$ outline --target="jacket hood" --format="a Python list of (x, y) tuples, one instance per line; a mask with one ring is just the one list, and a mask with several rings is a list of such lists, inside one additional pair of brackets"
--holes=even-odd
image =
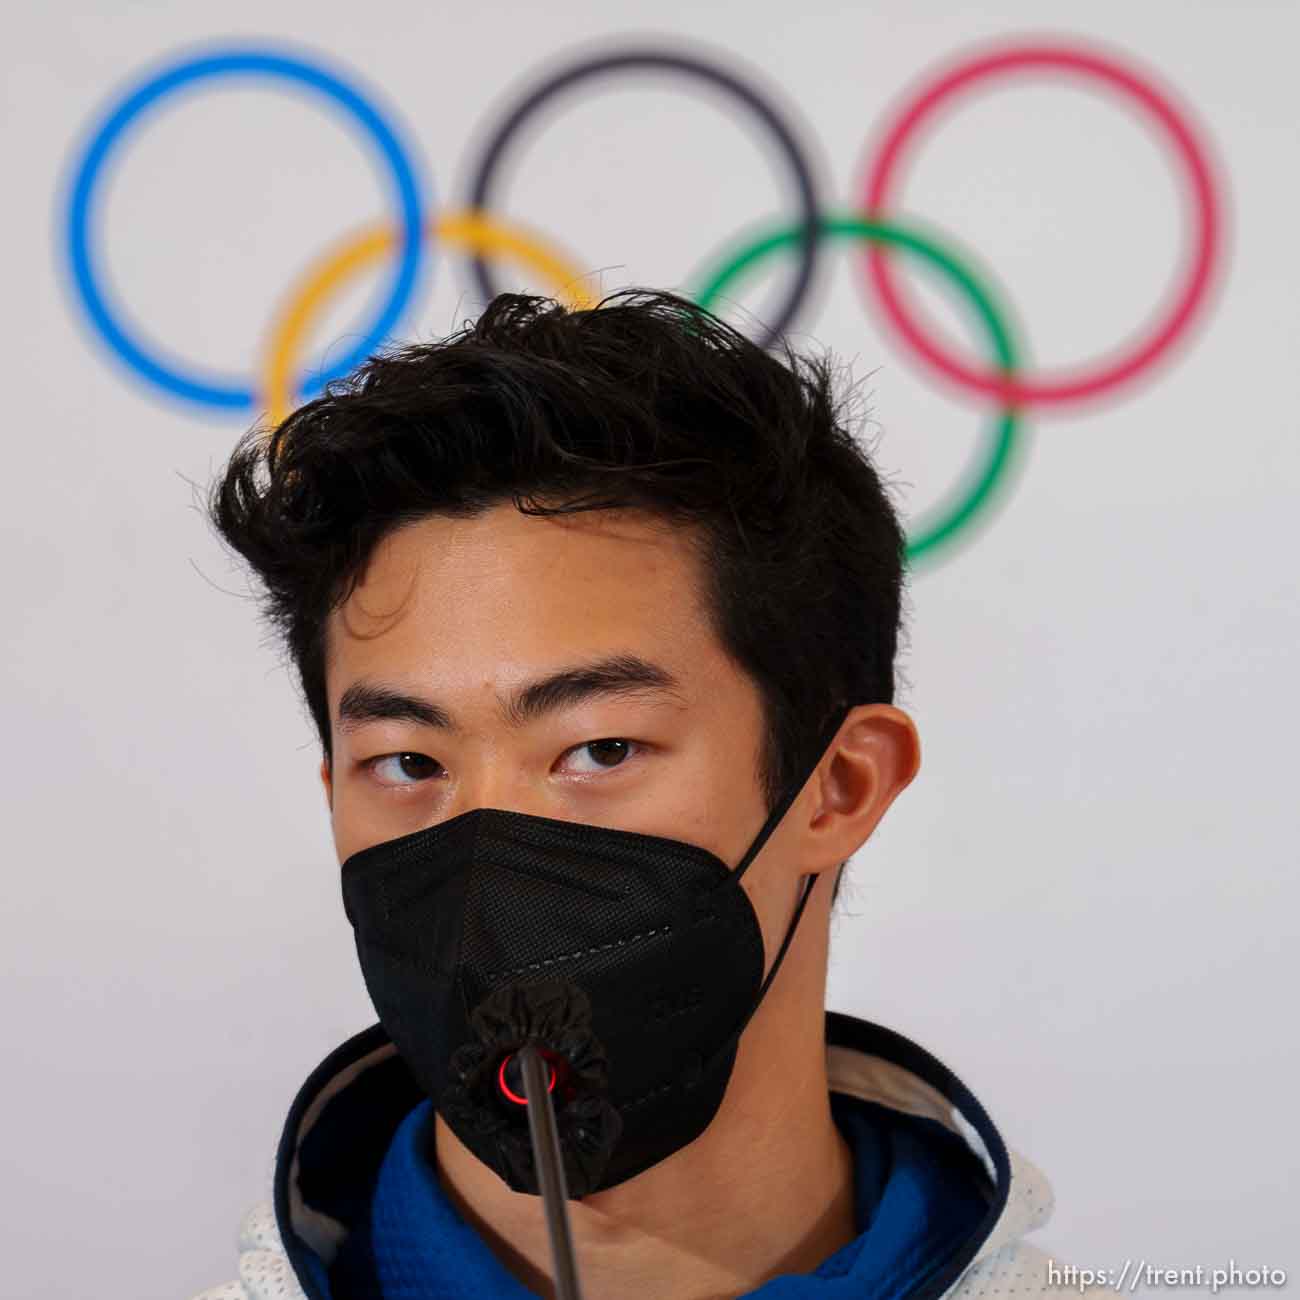
[[(290, 1107), (274, 1157), (270, 1201), (253, 1206), (240, 1226), (240, 1281), (204, 1292), (197, 1300), (327, 1300), (323, 1276), (367, 1206), (369, 1193), (397, 1127), (426, 1098), (380, 1023), (343, 1042), (310, 1073)], [(829, 1090), (907, 1116), (931, 1120), (962, 1140), (987, 1175), (987, 1209), (962, 1245), (907, 1300), (989, 1295), (1015, 1279), (1020, 1296), (1046, 1293), (1045, 1254), (1019, 1240), (1051, 1217), (1054, 1195), (1040, 1170), (1007, 1146), (983, 1107), (956, 1075), (927, 1051), (891, 1029), (843, 1013), (827, 1011), (825, 1027)]]

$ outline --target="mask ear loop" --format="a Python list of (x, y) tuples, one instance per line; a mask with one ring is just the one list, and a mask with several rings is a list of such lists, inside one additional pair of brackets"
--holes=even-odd
[[(847, 702), (834, 717), (823, 733), (812, 765), (801, 780), (791, 786), (774, 807), (753, 842), (728, 880), (728, 884), (735, 884), (751, 863), (815, 770), (852, 707)], [(718, 1058), (728, 1051), (741, 1034), (760, 1005), (778, 970), (792, 939), (809, 897), (821, 876), (817, 873), (809, 876), (777, 954), (753, 1004), (739, 1025), (702, 1066), (701, 1074), (707, 1071)]]
[(772, 809), (767, 819), (732, 874), (732, 879), (738, 881), (760, 851), (775, 828), (808, 781), (852, 708), (851, 704), (844, 704), (830, 722), (823, 732), (812, 764), (799, 781), (792, 784)]

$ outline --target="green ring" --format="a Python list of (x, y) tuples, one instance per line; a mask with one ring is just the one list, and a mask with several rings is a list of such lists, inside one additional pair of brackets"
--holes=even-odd
[[(987, 437), (982, 461), (977, 463), (970, 487), (960, 486), (928, 514), (934, 519), (922, 518), (918, 537), (907, 539), (906, 558), (909, 562), (943, 544), (949, 543), (992, 504), (994, 487), (1010, 468), (1011, 458), (1023, 441), (1019, 433), (1020, 411), (1008, 405)], [(823, 217), (819, 224), (819, 235), (859, 238), (899, 246), (921, 255), (951, 279), (973, 303), (990, 336), (1002, 375), (1012, 377), (1017, 368), (1017, 357), (1002, 316), (995, 308), (990, 295), (957, 256), (900, 225), (849, 217)], [(800, 243), (807, 227), (798, 224), (763, 236), (743, 248), (706, 282), (706, 286), (694, 299), (699, 305), (708, 309), (731, 279), (778, 249)]]

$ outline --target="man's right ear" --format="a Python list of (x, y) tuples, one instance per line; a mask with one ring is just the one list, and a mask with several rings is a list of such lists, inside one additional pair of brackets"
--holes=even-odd
[(332, 784), (330, 759), (324, 756), (320, 770), (320, 775), (325, 794), (327, 804), (332, 814)]

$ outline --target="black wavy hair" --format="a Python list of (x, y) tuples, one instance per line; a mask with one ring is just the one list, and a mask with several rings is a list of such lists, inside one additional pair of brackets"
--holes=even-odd
[(818, 736), (844, 703), (893, 702), (904, 593), (905, 537), (881, 478), (845, 421), (848, 394), (838, 397), (829, 360), (800, 356), (782, 339), (779, 359), (692, 301), (668, 292), (631, 288), (608, 295), (591, 309), (573, 310), (547, 297), (502, 292), (474, 321), (444, 339), (380, 352), (269, 430), (256, 425), (244, 435), (207, 493), (206, 514), (224, 540), (249, 563), (264, 587), (263, 617), (290, 653), (327, 759), (333, 760), (325, 680), (325, 621), (356, 587), (375, 545), (391, 531), (434, 514), (469, 516), (509, 499), (527, 514), (621, 507), (639, 508), (682, 526), (700, 556), (705, 602), (721, 645), (757, 685), (767, 724), (757, 775), (770, 812), (789, 782), (813, 764)]

